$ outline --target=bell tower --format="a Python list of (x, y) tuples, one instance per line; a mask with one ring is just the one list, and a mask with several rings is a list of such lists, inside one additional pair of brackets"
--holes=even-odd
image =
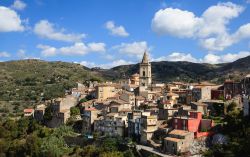
[(143, 57), (143, 58), (140, 64), (140, 87), (144, 88), (145, 90), (150, 84), (151, 86), (152, 81), (151, 74), (151, 64), (150, 64), (147, 52), (145, 50)]

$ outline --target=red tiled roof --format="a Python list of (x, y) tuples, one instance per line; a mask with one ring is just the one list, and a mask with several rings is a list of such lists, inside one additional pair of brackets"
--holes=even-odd
[(34, 110), (35, 109), (24, 109), (24, 113), (32, 113)]
[(84, 110), (89, 111), (96, 111), (98, 109), (94, 108), (87, 108)]

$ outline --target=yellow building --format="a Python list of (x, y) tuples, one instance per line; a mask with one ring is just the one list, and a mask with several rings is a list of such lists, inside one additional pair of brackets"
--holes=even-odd
[(130, 82), (132, 85), (136, 85), (139, 86), (139, 79), (140, 75), (136, 73), (136, 74), (131, 75), (130, 80), (132, 81)]
[(118, 88), (117, 89), (115, 84), (114, 84), (103, 84), (96, 86), (96, 99), (100, 100), (104, 100), (110, 97), (114, 97), (120, 90)]

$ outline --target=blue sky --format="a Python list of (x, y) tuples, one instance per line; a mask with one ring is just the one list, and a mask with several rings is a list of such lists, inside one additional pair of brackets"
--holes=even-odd
[(213, 63), (230, 62), (242, 57), (250, 55), (250, 0), (221, 1), (209, 0), (204, 1), (198, 0), (83, 0), (76, 0), (72, 1), (66, 0), (0, 0), (0, 61), (34, 58), (51, 61), (59, 61), (76, 62), (91, 67), (99, 66), (104, 68), (108, 68), (123, 64), (137, 63), (146, 49), (150, 53), (151, 61), (183, 61)]

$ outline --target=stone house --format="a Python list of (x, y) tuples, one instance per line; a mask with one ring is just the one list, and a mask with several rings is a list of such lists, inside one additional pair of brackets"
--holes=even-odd
[(98, 114), (102, 111), (95, 109), (97, 108), (91, 107), (93, 108), (88, 108), (84, 109), (84, 112), (82, 116), (83, 118), (82, 117), (83, 121), (83, 132), (88, 133), (92, 132), (93, 131), (93, 127), (94, 121), (98, 119)]
[(140, 110), (135, 110), (127, 114), (128, 124), (128, 137), (132, 137), (138, 139), (140, 139), (141, 133), (141, 125), (142, 121), (141, 117), (144, 115), (145, 116), (150, 116), (150, 112), (144, 112)]
[(140, 142), (143, 144), (147, 144), (148, 140), (151, 140), (152, 137), (154, 132), (157, 130), (157, 116), (151, 116), (153, 115), (148, 116), (144, 116), (144, 114), (141, 118), (141, 137)]
[(94, 131), (97, 132), (101, 133), (103, 135), (115, 136), (119, 136), (124, 137), (125, 135), (125, 121), (124, 117), (118, 115), (120, 114), (117, 113), (110, 113), (103, 117), (101, 117), (97, 120), (94, 120)]
[(115, 85), (117, 84), (108, 83), (104, 84), (101, 84), (95, 87), (96, 89), (96, 95), (95, 93), (96, 99), (101, 100), (106, 100), (107, 98), (115, 96), (119, 91), (120, 91), (122, 90)]
[(197, 111), (202, 113), (202, 115), (208, 115), (208, 105), (204, 103), (200, 102), (191, 102), (190, 105), (191, 105), (191, 109), (193, 109)]
[(168, 134), (168, 137), (164, 138), (163, 149), (164, 151), (172, 154), (176, 154), (186, 152), (188, 152), (193, 140), (194, 140), (194, 134), (191, 132), (183, 130), (175, 130), (177, 129), (173, 130)]

